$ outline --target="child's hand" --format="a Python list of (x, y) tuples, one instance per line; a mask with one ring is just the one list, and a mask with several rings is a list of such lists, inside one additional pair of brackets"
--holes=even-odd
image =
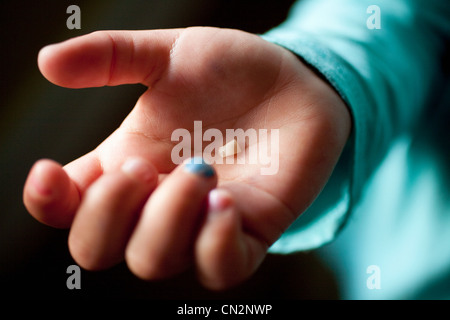
[[(264, 258), (267, 249), (315, 198), (326, 183), (348, 138), (351, 122), (346, 106), (330, 86), (318, 77), (290, 52), (253, 35), (241, 31), (210, 28), (191, 28), (182, 30), (130, 31), (101, 31), (44, 48), (39, 54), (39, 67), (46, 78), (57, 85), (74, 88), (140, 83), (149, 86), (122, 125), (95, 150), (63, 167), (51, 160), (39, 160), (32, 169), (24, 189), (24, 204), (36, 219), (54, 227), (70, 227), (69, 248), (76, 262), (87, 269), (107, 268), (125, 259), (129, 267), (136, 275), (145, 279), (154, 279), (172, 276), (194, 263), (202, 282), (209, 288), (220, 289), (233, 285), (250, 276)], [(279, 155), (272, 154), (279, 162), (278, 173), (271, 175), (261, 175), (262, 164), (214, 164), (215, 174), (207, 166), (175, 165), (171, 157), (172, 148), (179, 142), (171, 139), (172, 132), (180, 127), (192, 130), (196, 120), (201, 120), (203, 129), (218, 128), (225, 138), (225, 129), (279, 129)], [(206, 210), (204, 205), (209, 196), (210, 203)]]

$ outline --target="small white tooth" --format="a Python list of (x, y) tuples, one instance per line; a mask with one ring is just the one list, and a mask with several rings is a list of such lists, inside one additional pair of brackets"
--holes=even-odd
[(221, 147), (220, 147), (218, 151), (220, 156), (224, 158), (227, 157), (237, 154), (241, 151), (241, 150), (238, 143), (237, 143), (236, 139), (232, 139), (234, 140), (228, 142), (228, 143)]

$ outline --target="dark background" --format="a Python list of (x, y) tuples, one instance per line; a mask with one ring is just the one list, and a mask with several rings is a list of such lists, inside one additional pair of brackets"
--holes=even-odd
[[(74, 90), (57, 87), (43, 78), (37, 67), (36, 60), (39, 49), (48, 44), (101, 29), (147, 29), (181, 27), (200, 25), (234, 28), (256, 33), (262, 33), (279, 24), (285, 19), (293, 0), (240, 0), (185, 0), (115, 1), (45, 1), (2, 1), (0, 5), (1, 74), (0, 81), (0, 286), (4, 298), (138, 298), (183, 299), (250, 298), (306, 299), (337, 299), (337, 289), (328, 269), (320, 264), (312, 252), (292, 255), (269, 255), (257, 273), (244, 284), (225, 292), (211, 292), (202, 288), (196, 281), (194, 271), (190, 270), (176, 278), (157, 282), (144, 282), (133, 276), (123, 264), (106, 271), (98, 272), (81, 271), (81, 290), (70, 290), (66, 288), (67, 267), (75, 263), (70, 256), (67, 246), (68, 231), (52, 229), (37, 222), (27, 213), (22, 203), (22, 190), (28, 171), (34, 162), (41, 158), (51, 158), (61, 163), (66, 163), (93, 149), (116, 128), (131, 109), (144, 87), (137, 85)], [(66, 28), (67, 6), (77, 4), (81, 10), (81, 30), (70, 30)]]

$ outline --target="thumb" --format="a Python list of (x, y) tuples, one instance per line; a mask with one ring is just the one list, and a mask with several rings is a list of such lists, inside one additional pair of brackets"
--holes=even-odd
[(149, 86), (157, 80), (167, 65), (170, 58), (170, 51), (180, 31), (176, 29), (166, 30), (138, 31), (99, 31), (78, 37), (56, 44), (46, 46), (39, 52), (38, 65), (41, 72), (50, 82), (60, 86), (73, 88), (98, 87), (108, 85), (114, 85), (140, 83)]

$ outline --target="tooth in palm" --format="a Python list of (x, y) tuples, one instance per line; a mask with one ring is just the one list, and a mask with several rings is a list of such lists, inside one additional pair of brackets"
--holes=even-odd
[(236, 139), (234, 139), (230, 141), (223, 146), (218, 149), (219, 155), (224, 158), (238, 154), (241, 150), (238, 143), (237, 143)]

